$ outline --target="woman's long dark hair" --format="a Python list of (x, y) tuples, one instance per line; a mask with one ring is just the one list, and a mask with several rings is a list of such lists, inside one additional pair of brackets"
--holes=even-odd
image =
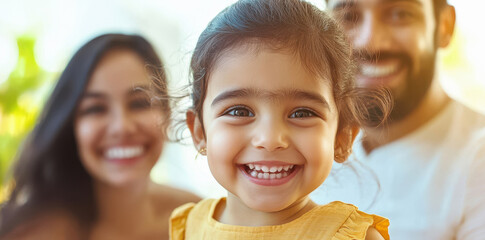
[[(160, 59), (149, 42), (140, 36), (116, 34), (106, 34), (95, 38), (87, 43), (78, 50), (67, 65), (45, 106), (34, 129), (24, 143), (18, 154), (18, 158), (13, 169), (13, 180), (15, 185), (8, 200), (2, 204), (0, 215), (0, 238), (24, 222), (40, 213), (55, 209), (65, 210), (75, 218), (82, 227), (88, 229), (97, 217), (96, 204), (94, 198), (92, 178), (85, 169), (81, 163), (74, 134), (73, 123), (75, 110), (81, 98), (91, 76), (101, 58), (110, 50), (121, 48), (131, 50), (136, 53), (151, 67), (152, 73), (156, 70), (157, 78), (162, 84), (158, 84), (157, 94), (164, 97), (167, 93), (165, 73)], [(161, 102), (165, 107), (167, 103)]]

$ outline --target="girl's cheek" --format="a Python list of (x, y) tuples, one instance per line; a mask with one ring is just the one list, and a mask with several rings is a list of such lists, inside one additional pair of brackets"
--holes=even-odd
[(212, 152), (211, 156), (216, 156), (225, 158), (234, 153), (236, 153), (244, 147), (244, 139), (246, 138), (243, 129), (236, 128), (229, 125), (220, 124), (212, 129), (211, 128), (207, 135), (207, 144), (208, 152)]

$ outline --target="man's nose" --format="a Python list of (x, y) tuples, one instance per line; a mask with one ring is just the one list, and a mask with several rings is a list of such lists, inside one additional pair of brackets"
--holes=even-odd
[(274, 118), (273, 116), (269, 118), (263, 119), (257, 122), (257, 126), (253, 130), (253, 134), (252, 143), (255, 148), (259, 149), (263, 149), (267, 151), (272, 152), (278, 150), (282, 150), (288, 148), (289, 144), (289, 129), (287, 125), (283, 119)]
[(385, 23), (378, 18), (380, 17), (372, 13), (365, 13), (360, 23), (356, 27), (353, 33), (351, 33), (350, 37), (353, 43), (353, 47), (357, 50), (364, 50), (368, 52), (377, 52), (385, 50), (389, 50), (392, 46), (392, 37), (389, 31), (389, 27)]

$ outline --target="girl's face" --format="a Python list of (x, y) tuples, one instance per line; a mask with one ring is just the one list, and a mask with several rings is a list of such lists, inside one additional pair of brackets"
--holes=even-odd
[(163, 142), (160, 125), (162, 118), (162, 110), (150, 106), (150, 100), (147, 94), (136, 88), (138, 87), (146, 89), (149, 83), (149, 75), (141, 58), (135, 53), (129, 50), (112, 50), (103, 57), (94, 71), (76, 111), (74, 126), (75, 135), (81, 160), (84, 166), (96, 181), (119, 186), (134, 183), (140, 180), (146, 181), (152, 168), (157, 161), (161, 153)]
[(217, 181), (230, 192), (228, 202), (231, 197), (235, 196), (247, 206), (253, 209), (266, 212), (273, 212), (282, 210), (305, 197), (322, 183), (328, 175), (332, 167), (338, 123), (338, 114), (329, 80), (315, 77), (304, 68), (294, 55), (280, 51), (269, 50), (249, 51), (245, 47), (229, 51), (220, 58), (210, 75), (206, 97), (203, 103), (203, 126), (205, 130), (205, 139), (199, 118), (195, 118), (194, 124), (189, 123), (197, 148), (206, 147), (208, 160), (211, 171)]

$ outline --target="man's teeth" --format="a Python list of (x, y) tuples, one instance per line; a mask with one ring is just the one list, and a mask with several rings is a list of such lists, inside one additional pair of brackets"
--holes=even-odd
[(245, 165), (249, 168), (248, 173), (253, 177), (261, 179), (279, 179), (288, 176), (291, 171), (295, 165), (275, 166), (269, 167), (264, 165), (252, 164), (247, 164)]
[(398, 68), (398, 64), (388, 64), (384, 66), (379, 66), (368, 64), (363, 64), (360, 66), (360, 70), (361, 74), (367, 77), (374, 77), (372, 78), (379, 77), (383, 77), (391, 74), (395, 72)]
[(134, 147), (116, 147), (108, 149), (105, 153), (105, 157), (111, 159), (118, 159), (131, 158), (139, 156), (143, 153), (144, 150), (142, 146), (138, 146)]

